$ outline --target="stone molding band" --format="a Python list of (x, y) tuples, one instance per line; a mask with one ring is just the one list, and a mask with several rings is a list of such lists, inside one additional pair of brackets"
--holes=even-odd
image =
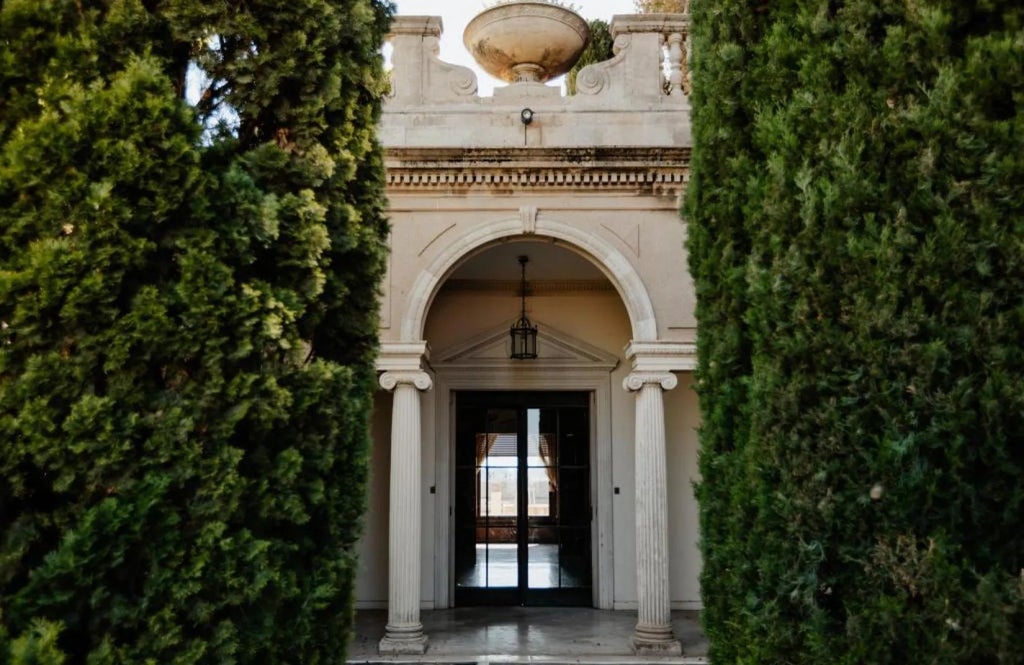
[(379, 383), (381, 387), (389, 392), (395, 390), (398, 385), (403, 384), (410, 384), (420, 391), (428, 391), (432, 386), (432, 379), (425, 371), (386, 371), (379, 377)]
[(623, 386), (625, 390), (633, 392), (640, 391), (647, 384), (655, 383), (660, 385), (663, 390), (673, 390), (678, 384), (678, 379), (672, 372), (644, 372), (642, 371), (629, 374), (623, 381)]
[(390, 190), (400, 191), (423, 189), (448, 189), (452, 187), (515, 187), (545, 189), (562, 189), (566, 190), (584, 188), (631, 191), (639, 189), (651, 192), (656, 195), (678, 195), (689, 180), (689, 167), (650, 169), (640, 172), (635, 170), (605, 171), (585, 173), (569, 173), (553, 170), (532, 170), (528, 172), (510, 172), (491, 169), (448, 171), (438, 169), (430, 171), (396, 167), (387, 171), (387, 183)]

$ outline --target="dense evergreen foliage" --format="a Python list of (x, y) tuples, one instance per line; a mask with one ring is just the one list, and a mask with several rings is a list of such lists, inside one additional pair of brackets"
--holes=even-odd
[(1011, 0), (902, 2), (866, 0), (751, 3), (739, 0), (693, 0), (695, 161), (686, 210), (690, 225), (690, 260), (698, 291), (702, 415), (701, 502), (705, 622), (714, 663), (1021, 663), (1024, 644), (1024, 217), (1024, 5)]
[[(0, 6), (0, 610), (0, 662), (58, 662), (62, 650), (70, 663), (209, 663), (342, 662), (350, 622), (355, 540), (363, 505), (376, 324), (376, 285), (384, 267), (383, 164), (374, 135), (383, 78), (378, 50), (392, 8), (374, 0), (305, 0), (208, 3), (202, 0), (5, 0)], [(185, 102), (189, 66), (207, 74), (195, 106)]]

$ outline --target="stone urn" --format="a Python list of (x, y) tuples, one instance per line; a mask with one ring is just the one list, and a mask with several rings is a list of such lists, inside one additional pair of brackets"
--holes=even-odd
[(481, 67), (491, 75), (511, 83), (542, 83), (569, 71), (580, 56), (589, 38), (589, 29), (586, 21), (570, 9), (541, 0), (503, 2), (485, 10), (473, 18), (464, 30), (464, 44)]

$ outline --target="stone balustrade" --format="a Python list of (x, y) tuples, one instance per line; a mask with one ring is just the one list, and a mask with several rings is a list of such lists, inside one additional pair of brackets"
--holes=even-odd
[(499, 104), (503, 101), (516, 102), (533, 97), (559, 98), (566, 109), (646, 107), (664, 97), (679, 98), (677, 106), (683, 104), (689, 89), (687, 63), (690, 18), (684, 14), (615, 15), (610, 25), (614, 55), (612, 59), (587, 66), (577, 76), (577, 96), (563, 96), (559, 86), (525, 82), (495, 88), (493, 99), (477, 95), (477, 74), (470, 68), (445, 62), (438, 57), (440, 39), (443, 29), (441, 18), (436, 16), (396, 16), (388, 39), (393, 47), (392, 91), (387, 104), (391, 108), (456, 104)]

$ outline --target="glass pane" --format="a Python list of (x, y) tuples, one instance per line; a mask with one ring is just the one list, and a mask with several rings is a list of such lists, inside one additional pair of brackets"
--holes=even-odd
[(575, 526), (590, 525), (590, 516), (589, 483), (590, 483), (589, 470), (585, 468), (563, 468), (559, 469), (559, 490), (558, 494), (559, 506), (559, 523), (563, 526)]
[[(528, 460), (536, 459), (539, 455), (538, 448), (538, 441), (540, 421), (540, 409), (530, 408), (526, 410), (527, 437), (527, 454)], [(540, 462), (527, 461), (528, 463), (535, 464)]]
[(474, 527), (478, 491), (477, 482), (478, 470), (471, 468), (460, 468), (456, 470), (456, 491), (454, 501), (455, 518), (459, 526), (466, 528)]
[(465, 407), (458, 409), (457, 418), (455, 462), (457, 467), (472, 467), (477, 465), (475, 438), (477, 432), (481, 432), (485, 427), (485, 410), (481, 408)]
[(555, 490), (555, 479), (556, 471), (555, 467), (528, 468), (528, 479), (527, 514), (531, 517), (547, 517), (553, 514), (552, 508), (557, 496)]
[(478, 560), (482, 558), (486, 560), (486, 583), (480, 586), (492, 587), (518, 587), (518, 566), (517, 547), (514, 527), (509, 529), (511, 542), (477, 544), (478, 554)]
[[(526, 589), (548, 590), (542, 597), (550, 601), (554, 589), (566, 589), (566, 598), (577, 598), (591, 586), (590, 438), (587, 399), (569, 401), (564, 392), (552, 396), (550, 403), (545, 395), (529, 393), (474, 393), (457, 408), (455, 450), (454, 542), (456, 603), (532, 602), (521, 594)], [(560, 404), (539, 408), (528, 404)]]
[(515, 409), (499, 408), (489, 408), (487, 411), (486, 423), (485, 428), (488, 433), (498, 433), (502, 432), (515, 434), (517, 430), (517, 412)]
[(530, 543), (527, 548), (528, 564), (527, 563), (528, 585), (530, 589), (558, 588), (559, 584), (559, 556), (557, 543), (535, 543)]
[(587, 409), (577, 408), (562, 408), (560, 412), (559, 432), (560, 436), (560, 454), (558, 462), (560, 466), (586, 466), (589, 462), (589, 433)]
[(560, 533), (560, 543), (558, 557), (558, 563), (561, 588), (590, 586), (590, 566), (591, 560), (589, 528), (561, 528)]
[(517, 514), (518, 486), (517, 487), (518, 469), (514, 467), (486, 467), (481, 470), (484, 478), (480, 499), (479, 513), (480, 517), (509, 517), (514, 518)]
[(456, 530), (455, 539), (455, 569), (456, 585), (462, 587), (479, 587), (485, 585), (485, 568), (482, 561), (478, 557), (475, 528), (471, 529), (462, 528)]
[(515, 467), (517, 463), (517, 436), (515, 432), (507, 433), (482, 433), (477, 435), (477, 457), (480, 466), (497, 467)]

